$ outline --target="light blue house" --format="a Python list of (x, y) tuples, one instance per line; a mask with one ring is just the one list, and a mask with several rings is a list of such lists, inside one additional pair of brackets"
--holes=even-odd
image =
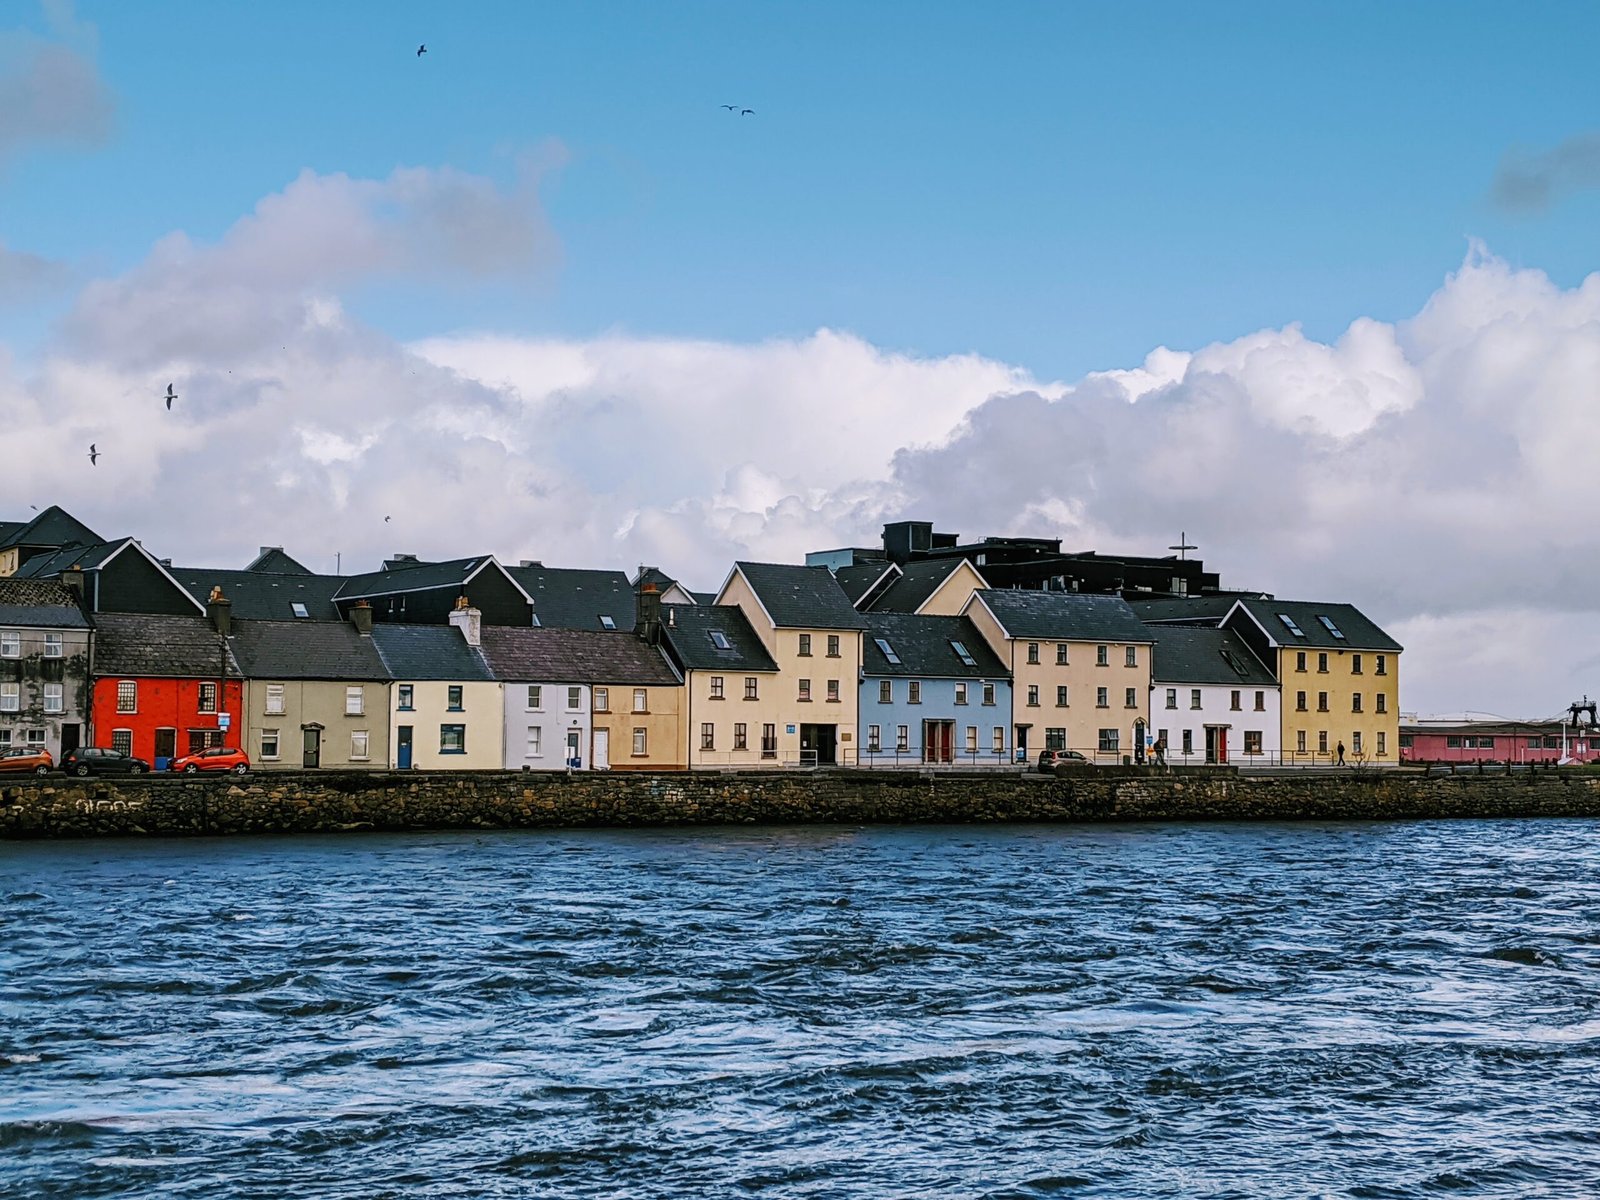
[(859, 699), (858, 763), (863, 766), (920, 766), (926, 764), (1001, 766), (1010, 764), (1011, 679), (1008, 672), (967, 617), (864, 612), (863, 665)]

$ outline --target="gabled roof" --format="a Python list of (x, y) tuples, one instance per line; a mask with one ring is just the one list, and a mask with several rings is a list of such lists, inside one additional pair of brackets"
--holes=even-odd
[[(975, 625), (966, 617), (871, 612), (865, 615), (867, 628), (863, 641), (863, 675), (874, 676), (1005, 680), (1010, 677), (1006, 668), (985, 642)], [(951, 643), (960, 643), (973, 663), (966, 663)], [(900, 662), (890, 662), (885, 646)]]
[[(663, 605), (663, 633), (673, 658), (686, 670), (711, 670), (775, 672), (779, 669), (739, 606), (700, 605)], [(714, 634), (720, 634), (725, 645), (720, 645)]]
[(313, 574), (310, 570), (287, 554), (282, 547), (262, 547), (257, 557), (244, 569), (249, 572), (276, 574), (307, 575)]
[(865, 598), (881, 586), (887, 586), (901, 569), (894, 564), (884, 561), (868, 561), (837, 568), (834, 573), (836, 579), (854, 606), (860, 606)]
[(682, 681), (661, 650), (629, 632), (612, 632), (589, 630), (486, 626), (483, 631), (483, 652), (497, 678), (505, 682), (608, 683), (663, 686), (676, 686)]
[(342, 577), (307, 574), (276, 574), (249, 570), (232, 570), (209, 568), (173, 567), (170, 572), (191, 595), (203, 604), (209, 597), (213, 586), (220, 586), (226, 598), (232, 602), (233, 618), (252, 620), (289, 620), (298, 618), (292, 606), (297, 603), (305, 605), (308, 621), (337, 621), (341, 619), (333, 600), (344, 581)]
[(1119, 596), (1031, 590), (986, 590), (975, 593), (971, 603), (985, 604), (1011, 638), (1133, 644), (1154, 642), (1157, 632), (1139, 621), (1128, 604)]
[[(1237, 601), (1234, 611), (1246, 613), (1262, 630), (1273, 645), (1286, 648), (1345, 649), (1400, 652), (1403, 648), (1351, 604), (1245, 598)], [(1296, 634), (1290, 623), (1301, 632)]]
[[(93, 666), (95, 676), (149, 676), (195, 679), (216, 679), (224, 661), (224, 644), (208, 619), (199, 617), (115, 613), (101, 613), (95, 617), (96, 636)], [(241, 677), (236, 660), (229, 646), (225, 658), (228, 678)]]
[[(464, 586), (481, 571), (492, 569), (510, 576), (491, 554), (367, 573), (346, 578), (336, 594), (337, 600), (351, 600)], [(513, 578), (511, 583), (526, 595), (526, 590)]]
[(344, 680), (385, 681), (390, 677), (371, 637), (362, 637), (350, 623), (267, 620), (234, 620), (230, 639), (236, 658), (245, 676), (254, 679)]
[(546, 567), (541, 564), (505, 568), (532, 600), (537, 625), (544, 628), (590, 630), (604, 630), (600, 616), (610, 616), (617, 630), (632, 631), (636, 620), (636, 601), (633, 589), (624, 571)]
[(1157, 628), (1152, 660), (1152, 680), (1158, 684), (1211, 684), (1243, 688), (1276, 688), (1278, 684), (1271, 671), (1259, 661), (1239, 635), (1230, 630), (1211, 627), (1164, 625)]
[(14, 546), (61, 547), (69, 545), (87, 545), (102, 542), (101, 536), (56, 505), (51, 505), (26, 522), (8, 523), (14, 527), (0, 538), (0, 549)]
[(862, 617), (854, 608), (848, 596), (828, 568), (740, 561), (735, 564), (734, 571), (742, 574), (775, 626), (780, 628), (863, 629)]
[(24, 562), (13, 577), (32, 578), (58, 578), (62, 572), (74, 568), (90, 573), (101, 570), (121, 554), (131, 551), (144, 559), (171, 584), (175, 593), (190, 601), (198, 611), (204, 612), (204, 602), (196, 598), (172, 574), (169, 568), (147, 551), (136, 538), (126, 537), (83, 547), (65, 547), (54, 552), (38, 555)]
[(6, 577), (0, 579), (0, 626), (62, 628), (88, 628), (89, 624), (82, 612), (75, 596), (68, 588), (58, 582)]
[(0, 520), (0, 547), (5, 547), (12, 544), (12, 535), (25, 528), (28, 522), (24, 521), (8, 521)]
[(915, 613), (963, 563), (972, 564), (963, 558), (918, 560), (901, 565), (899, 576), (870, 604), (870, 610), (876, 612)]
[(382, 661), (392, 678), (398, 680), (493, 681), (494, 675), (480, 650), (467, 644), (462, 632), (455, 625), (419, 625), (380, 623), (374, 626), (372, 637)]
[(1135, 599), (1128, 601), (1137, 616), (1148, 624), (1176, 623), (1194, 625), (1218, 625), (1233, 607), (1238, 597), (1230, 595), (1204, 595), (1185, 598)]

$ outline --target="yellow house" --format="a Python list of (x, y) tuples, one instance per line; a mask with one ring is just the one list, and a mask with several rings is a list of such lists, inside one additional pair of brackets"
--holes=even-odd
[[(719, 591), (715, 604), (739, 607), (777, 669), (775, 705), (770, 708), (774, 729), (776, 762), (785, 765), (855, 764), (863, 620), (827, 567), (738, 562)], [(690, 739), (704, 741), (706, 718), (701, 715), (698, 735), (692, 726)]]
[(963, 610), (1012, 674), (1012, 719), (1017, 760), (1026, 762), (1045, 749), (1072, 749), (1101, 762), (1120, 762), (1123, 756), (1142, 762), (1148, 737), (1150, 683), (1155, 632), (1140, 622), (1128, 604), (1118, 596), (1044, 591), (991, 589), (973, 592)]
[(1239, 600), (1223, 621), (1223, 626), (1236, 631), (1263, 662), (1273, 666), (1282, 690), (1282, 745), (1285, 762), (1339, 763), (1341, 756), (1346, 764), (1396, 765), (1399, 761), (1399, 660), (1403, 648), (1353, 605), (1251, 598)]
[(477, 609), (458, 606), (446, 626), (379, 623), (373, 628), (372, 639), (393, 681), (389, 717), (390, 766), (405, 769), (459, 770), (501, 769), (504, 759), (502, 690), (481, 650), (481, 615)]
[(780, 691), (777, 665), (741, 609), (734, 605), (665, 605), (662, 626), (663, 647), (684, 678), (682, 720), (685, 737), (684, 755), (689, 767), (735, 769), (781, 766), (779, 731), (787, 711)]

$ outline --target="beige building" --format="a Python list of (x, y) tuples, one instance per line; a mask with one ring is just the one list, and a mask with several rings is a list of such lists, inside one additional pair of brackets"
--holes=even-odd
[(682, 722), (686, 737), (685, 760), (690, 768), (744, 769), (781, 766), (779, 729), (787, 711), (781, 699), (777, 666), (740, 607), (714, 605), (666, 605), (662, 631), (664, 649), (686, 682), (681, 692)]
[(449, 626), (379, 623), (371, 635), (391, 680), (389, 723), (389, 765), (403, 769), (461, 770), (500, 769), (504, 763), (504, 733), (502, 692), (481, 649), (481, 613), (463, 604), (451, 613)]
[(1044, 749), (1074, 749), (1099, 762), (1120, 762), (1123, 756), (1142, 761), (1149, 738), (1149, 701), (1154, 631), (1140, 622), (1128, 604), (1117, 596), (1045, 591), (992, 589), (973, 592), (963, 610), (1012, 674), (1012, 720), (1016, 758), (1030, 762)]

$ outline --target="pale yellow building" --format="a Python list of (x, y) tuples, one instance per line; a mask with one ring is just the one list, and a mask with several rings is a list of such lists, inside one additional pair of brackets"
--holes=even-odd
[(452, 612), (449, 626), (378, 623), (371, 637), (392, 680), (389, 720), (390, 765), (402, 769), (460, 770), (501, 769), (504, 763), (504, 732), (502, 690), (481, 650), (481, 613), (466, 606)]
[(685, 734), (685, 760), (690, 768), (750, 769), (782, 765), (779, 731), (787, 711), (781, 697), (776, 664), (740, 607), (713, 605), (667, 605), (663, 610), (663, 647), (684, 678), (682, 723)]

